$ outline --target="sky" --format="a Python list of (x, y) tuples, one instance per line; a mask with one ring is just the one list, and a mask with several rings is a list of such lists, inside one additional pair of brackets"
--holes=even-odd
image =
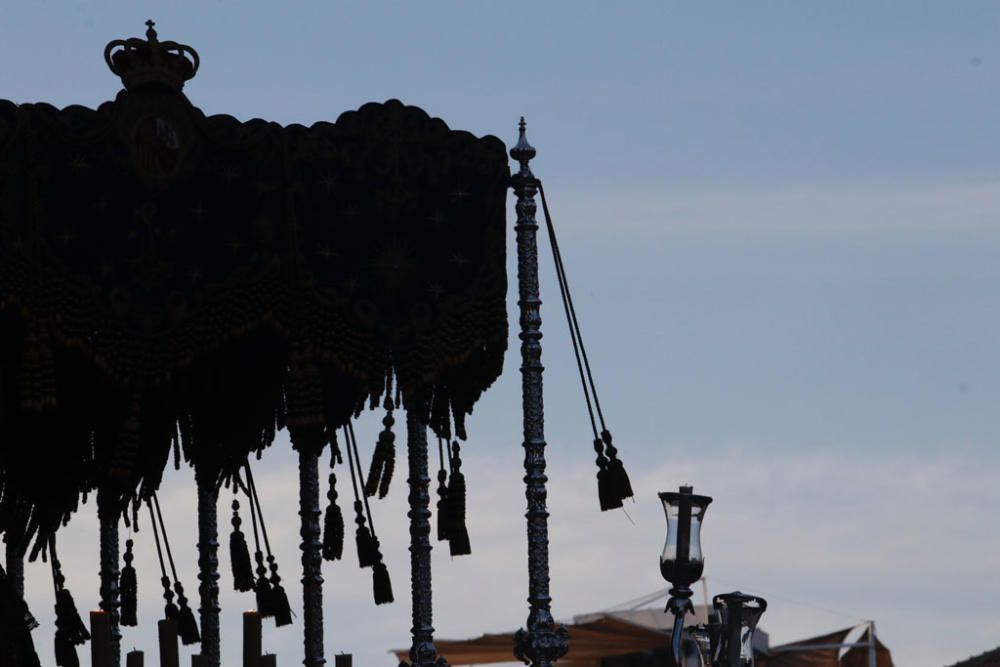
[[(1000, 448), (1000, 307), (1000, 5), (987, 2), (717, 2), (450, 2), (416, 3), (54, 2), (7, 2), (0, 24), (0, 99), (97, 106), (121, 87), (101, 58), (108, 40), (143, 35), (145, 19), (154, 18), (161, 38), (193, 45), (202, 67), (184, 91), (204, 112), (307, 124), (389, 97), (420, 106), (457, 128), (514, 142), (522, 114), (539, 155), (531, 164), (545, 184), (606, 415), (637, 494), (625, 512), (598, 512), (589, 428), (545, 243), (542, 272), (553, 610), (563, 620), (665, 588), (656, 564), (666, 530), (656, 493), (688, 482), (713, 498), (702, 535), (710, 595), (736, 589), (764, 596), (770, 604), (761, 624), (777, 644), (872, 620), (900, 666), (940, 667), (1000, 644)], [(434, 551), (434, 624), (439, 638), (461, 638), (519, 628), (528, 612), (517, 347), (512, 338), (503, 376), (476, 406), (463, 454), (473, 555), (456, 559)], [(349, 651), (362, 666), (395, 664), (387, 649), (410, 645), (405, 475), (398, 471), (389, 497), (373, 508), (398, 602), (375, 608), (369, 575), (346, 561), (324, 565), (327, 656)], [(295, 458), (283, 433), (258, 467), (265, 514), (294, 609), (300, 604)], [(186, 469), (168, 474), (161, 495), (182, 581), (196, 591), (194, 474)], [(83, 609), (98, 602), (96, 517), (91, 503), (65, 529), (60, 543), (69, 585)], [(151, 545), (138, 541), (141, 628), (126, 629), (122, 647), (155, 651), (155, 623), (162, 609)], [(27, 565), (28, 602), (43, 625), (33, 633), (44, 662), (51, 665), (52, 598), (45, 564)], [(239, 613), (254, 602), (231, 591), (223, 558), (223, 653), (228, 665), (239, 658)], [(264, 646), (288, 665), (301, 660), (301, 618), (288, 628), (265, 630)], [(368, 415), (358, 427), (363, 450), (374, 444), (380, 415)]]

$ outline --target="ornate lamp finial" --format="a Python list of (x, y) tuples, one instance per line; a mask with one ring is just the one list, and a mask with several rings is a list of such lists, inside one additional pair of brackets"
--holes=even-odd
[(170, 41), (160, 42), (154, 28), (155, 22), (150, 19), (146, 21), (146, 39), (132, 38), (125, 40), (114, 40), (107, 45), (104, 52), (105, 61), (112, 72), (120, 77), (127, 89), (153, 85), (164, 86), (180, 92), (186, 81), (194, 77), (199, 67), (200, 60), (196, 51), (189, 46)]

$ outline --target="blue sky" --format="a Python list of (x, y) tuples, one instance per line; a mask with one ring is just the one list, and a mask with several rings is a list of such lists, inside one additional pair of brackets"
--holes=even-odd
[[(146, 18), (155, 18), (161, 38), (192, 44), (202, 56), (202, 69), (184, 91), (205, 112), (300, 123), (329, 120), (368, 101), (395, 98), (421, 106), (456, 127), (513, 141), (518, 116), (527, 116), (537, 174), (545, 180), (607, 415), (639, 492), (631, 516), (597, 513), (587, 425), (549, 262), (543, 266), (548, 439), (551, 443), (553, 596), (558, 617), (597, 610), (663, 587), (655, 563), (665, 529), (654, 493), (688, 481), (715, 498), (704, 531), (711, 593), (742, 587), (772, 600), (763, 624), (776, 642), (789, 641), (873, 617), (900, 665), (935, 667), (995, 647), (1000, 640), (997, 493), (1000, 379), (1000, 134), (1000, 7), (993, 3), (793, 2), (688, 4), (567, 2), (301, 3), (286, 5), (205, 1), (165, 3), (25, 2), (6, 7), (0, 31), (0, 98), (95, 106), (120, 88), (100, 57), (107, 40), (142, 34)], [(526, 614), (516, 346), (501, 380), (476, 407), (466, 452), (473, 556), (453, 561), (435, 552), (436, 626), (442, 638), (517, 628)], [(391, 664), (385, 648), (409, 645), (403, 476), (376, 511), (399, 602), (386, 609), (371, 606), (368, 580), (348, 563), (326, 568), (328, 652), (352, 651), (366, 664)], [(80, 553), (70, 582), (79, 601), (97, 597), (96, 532), (90, 506), (66, 530)], [(284, 438), (267, 455), (266, 513), (295, 516), (294, 462)], [(163, 494), (176, 508), (175, 551), (188, 540), (187, 588), (195, 588), (194, 536), (184, 511), (195, 503), (190, 470), (168, 476)], [(296, 522), (271, 519), (284, 539), (278, 558), (294, 582), (298, 563)], [(288, 665), (298, 660), (298, 626), (269, 633), (264, 640)], [(51, 606), (42, 565), (28, 567), (33, 609), (44, 622)], [(149, 625), (159, 612), (155, 579), (140, 602)], [(125, 643), (153, 650), (153, 632), (130, 630)], [(225, 607), (232, 620), (249, 601), (227, 593)], [(34, 634), (43, 651), (51, 650), (48, 625)], [(373, 442), (378, 425), (369, 419), (360, 437)], [(152, 573), (148, 544), (138, 561)], [(235, 635), (223, 649), (237, 656)]]

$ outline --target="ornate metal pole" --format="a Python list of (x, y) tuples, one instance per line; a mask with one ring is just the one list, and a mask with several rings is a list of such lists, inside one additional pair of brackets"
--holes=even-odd
[(526, 626), (515, 635), (515, 655), (521, 660), (536, 667), (550, 667), (568, 651), (566, 628), (556, 624), (551, 614), (551, 599), (549, 595), (549, 579), (546, 474), (543, 405), (543, 367), (541, 363), (541, 326), (537, 255), (537, 223), (535, 219), (537, 182), (528, 164), (537, 152), (526, 140), (526, 125), (522, 116), (519, 126), (519, 141), (509, 153), (520, 165), (519, 171), (512, 176), (512, 185), (517, 198), (516, 207), (517, 221), (515, 226), (517, 245), (520, 322), (523, 424), (525, 457), (524, 462), (526, 483), (529, 583), (529, 613)]
[(300, 529), (303, 573), (303, 613), (305, 658), (303, 664), (307, 667), (321, 667), (325, 666), (323, 632), (321, 554), (319, 488), (319, 456), (325, 443), (322, 425), (312, 424), (300, 427), (290, 427), (292, 443), (299, 455), (299, 494), (301, 525)]
[(201, 635), (201, 655), (205, 667), (220, 667), (221, 658), (220, 643), (219, 567), (218, 556), (218, 520), (217, 515), (218, 489), (215, 482), (216, 475), (207, 475), (200, 476), (196, 475), (198, 488), (199, 572), (199, 579)]
[(409, 503), (410, 535), (412, 610), (412, 642), (410, 654), (410, 667), (448, 667), (444, 657), (438, 657), (437, 650), (433, 642), (432, 609), (432, 584), (430, 528), (428, 450), (426, 428), (415, 415), (407, 411), (407, 419), (409, 479)]
[(120, 605), (119, 585), (119, 541), (118, 526), (120, 509), (114, 498), (115, 494), (101, 487), (98, 492), (97, 503), (99, 526), (100, 554), (100, 608), (108, 613), (111, 621), (112, 649), (112, 659), (114, 667), (120, 667), (120, 643), (121, 637), (119, 609)]

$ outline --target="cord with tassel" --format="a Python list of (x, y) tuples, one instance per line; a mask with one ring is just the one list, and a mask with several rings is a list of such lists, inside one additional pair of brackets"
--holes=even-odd
[(337, 502), (338, 496), (336, 489), (336, 478), (334, 467), (336, 463), (343, 463), (342, 456), (336, 438), (336, 431), (331, 429), (331, 458), (330, 462), (329, 487), (327, 494), (329, 504), (325, 512), (322, 548), (323, 559), (330, 561), (342, 559), (345, 533), (345, 526), (342, 512)]
[(119, 589), (121, 598), (120, 617), (121, 626), (133, 627), (137, 625), (137, 577), (133, 562), (134, 558), (133, 551), (134, 543), (130, 536), (125, 543), (126, 548), (123, 557), (124, 565), (119, 576)]
[(258, 611), (263, 618), (270, 618), (274, 616), (274, 607), (273, 596), (267, 576), (267, 569), (264, 563), (264, 557), (259, 536), (257, 522), (257, 516), (254, 504), (250, 498), (249, 488), (243, 487), (249, 502), (255, 548), (254, 558), (256, 565), (256, 573), (257, 577), (254, 586), (255, 595)]
[(396, 453), (394, 442), (395, 438), (392, 428), (394, 423), (393, 412), (395, 406), (391, 396), (391, 381), (388, 381), (383, 406), (386, 412), (385, 416), (382, 421), (384, 428), (379, 434), (370, 467), (368, 477), (364, 485), (365, 497), (373, 497), (377, 492), (380, 500), (387, 495), (394, 470)]
[(234, 495), (231, 506), (233, 515), (231, 521), (233, 528), (230, 537), (229, 545), (231, 569), (234, 581), (234, 590), (241, 592), (247, 592), (254, 589), (254, 577), (253, 568), (245, 535), (241, 529), (242, 520), (239, 515), (240, 506), (237, 496), (239, 485), (233, 482)]
[[(370, 507), (368, 503), (367, 496), (363, 495), (364, 508), (370, 530), (370, 545), (372, 561), (371, 565), (373, 569), (373, 597), (376, 605), (392, 603), (394, 600), (389, 573), (383, 559), (378, 538), (375, 533)], [(348, 423), (347, 427), (349, 464), (357, 467), (357, 477), (364, 483), (357, 444), (352, 425)]]
[[(176, 594), (178, 610), (176, 620), (178, 627), (178, 633), (184, 645), (199, 643), (201, 639), (197, 622), (187, 600), (183, 587), (178, 577), (160, 507), (156, 492), (151, 495), (152, 505), (155, 509), (167, 556), (174, 584), (174, 590)], [(162, 565), (162, 553), (161, 556), (161, 567)]]
[(54, 641), (56, 664), (60, 667), (79, 667), (79, 660), (75, 647), (88, 641), (91, 637), (79, 613), (74, 600), (70, 592), (65, 586), (65, 578), (62, 573), (62, 569), (56, 553), (54, 534), (49, 537), (49, 551), (55, 594), (56, 629)]
[(179, 609), (173, 600), (174, 594), (169, 577), (167, 573), (159, 535), (159, 529), (156, 522), (154, 512), (151, 501), (147, 498), (147, 506), (149, 511), (157, 555), (161, 573), (161, 584), (164, 590), (163, 597), (165, 601), (164, 614), (165, 619), (179, 622)]
[(461, 471), (460, 446), (456, 439), (451, 446), (450, 465), (451, 469), (447, 492), (448, 524), (447, 530), (451, 556), (458, 556), (471, 554), (471, 547), (466, 522), (466, 485), (464, 475)]
[(355, 533), (357, 554), (360, 568), (373, 567), (376, 561), (374, 544), (371, 533), (366, 523), (363, 506), (359, 492), (357, 481), (358, 474), (355, 470), (354, 454), (351, 445), (351, 436), (346, 425), (344, 431), (345, 442), (347, 443), (348, 461), (354, 498), (353, 507), (355, 515), (356, 529)]
[[(594, 446), (596, 454), (599, 503), (602, 511), (623, 507), (623, 500), (634, 495), (628, 475), (612, 443), (612, 436), (605, 423), (577, 316), (570, 291), (563, 261), (541, 181), (535, 179), (542, 202), (544, 215), (562, 301), (571, 336), (571, 340), (592, 428)], [(602, 431), (598, 434), (597, 424), (599, 420)], [(598, 420), (595, 420), (595, 408)]]
[[(260, 528), (267, 554), (267, 560), (270, 573), (269, 587), (270, 593), (271, 611), (278, 628), (292, 623), (292, 615), (287, 595), (281, 583), (281, 578), (278, 572), (278, 566), (271, 550), (257, 490), (249, 464), (248, 462), (245, 467), (247, 480), (247, 486), (249, 490), (251, 506), (256, 508), (256, 513), (260, 523)], [(258, 560), (258, 572), (260, 574), (262, 563)]]
[(450, 510), (449, 506), (447, 482), (447, 473), (444, 461), (444, 452), (443, 439), (438, 435), (439, 465), (439, 470), (437, 474), (437, 492), (438, 498), (436, 508), (437, 510), (436, 515), (437, 541), (449, 540), (448, 531), (450, 518), (449, 515)]

